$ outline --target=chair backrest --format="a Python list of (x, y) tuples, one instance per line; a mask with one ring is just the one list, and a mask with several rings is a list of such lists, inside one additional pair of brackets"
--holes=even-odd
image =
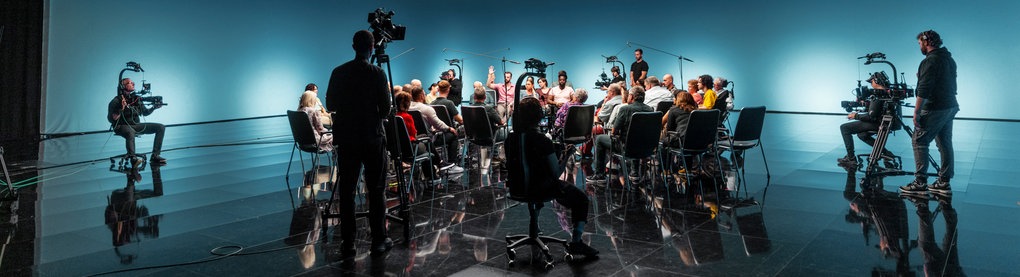
[(454, 126), (452, 117), (446, 107), (447, 106), (441, 105), (430, 105), (435, 111), (438, 118), (442, 121), (447, 125), (450, 126)]
[(553, 198), (539, 198), (544, 196), (537, 193), (533, 194), (532, 187), (535, 181), (542, 181), (532, 179), (528, 157), (526, 154), (529, 146), (526, 144), (527, 136), (536, 135), (542, 135), (528, 132), (518, 132), (510, 135), (508, 141), (513, 143), (513, 145), (506, 145), (507, 168), (509, 175), (506, 184), (508, 191), (508, 197), (516, 201), (532, 203), (549, 201)]
[(404, 160), (405, 159), (413, 156), (413, 150), (407, 129), (405, 125), (402, 117), (394, 115), (390, 119), (386, 121), (384, 125), (387, 142), (386, 146), (392, 158)]
[(594, 123), (594, 105), (575, 105), (577, 106), (572, 106), (568, 109), (563, 129), (563, 134), (562, 139), (564, 143), (574, 144), (581, 143), (588, 140), (592, 135), (592, 127)]
[(305, 112), (288, 110), (287, 115), (291, 129), (293, 138), (299, 149), (306, 152), (318, 152), (319, 150), (318, 144), (316, 140), (315, 134), (308, 116)]
[(719, 117), (719, 110), (696, 110), (691, 113), (681, 144), (682, 148), (686, 151), (694, 151), (698, 152), (708, 150), (714, 143), (717, 136)]
[(463, 119), (465, 135), (468, 140), (477, 145), (490, 146), (494, 143), (494, 136), (489, 119), (484, 107), (480, 106), (461, 106), (461, 114)]
[(661, 122), (662, 112), (638, 112), (631, 115), (631, 121), (625, 139), (625, 143), (623, 147), (623, 156), (626, 158), (644, 158), (652, 155), (657, 147), (660, 133), (662, 128)]
[(655, 111), (665, 113), (672, 107), (673, 107), (673, 102), (667, 101), (662, 101), (658, 103), (657, 104), (655, 110)]
[(415, 129), (419, 132), (419, 136), (424, 134), (430, 136), (432, 133), (430, 129), (426, 124), (423, 116), (420, 111), (407, 111), (412, 116), (414, 123)]
[(733, 136), (733, 141), (752, 141), (760, 139), (761, 131), (762, 131), (766, 108), (765, 106), (758, 106), (756, 107), (745, 107), (740, 112)]

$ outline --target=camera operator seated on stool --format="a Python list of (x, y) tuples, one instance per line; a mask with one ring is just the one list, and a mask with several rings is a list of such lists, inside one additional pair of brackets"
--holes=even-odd
[[(558, 203), (570, 209), (573, 228), (571, 232), (572, 238), (567, 245), (567, 252), (576, 255), (594, 256), (598, 254), (597, 250), (582, 242), (582, 235), (588, 216), (589, 200), (584, 192), (572, 184), (556, 178), (562, 174), (563, 167), (556, 156), (557, 150), (553, 142), (538, 130), (538, 124), (543, 116), (540, 101), (534, 98), (523, 98), (518, 105), (514, 117), (514, 133), (510, 134), (506, 141), (505, 147), (509, 170), (511, 175), (507, 186), (528, 186), (527, 194), (535, 199), (546, 199), (553, 198)], [(523, 172), (528, 172), (529, 180), (524, 180)], [(528, 182), (528, 184), (519, 184), (523, 182)]]
[(132, 163), (137, 166), (142, 160), (135, 157), (135, 138), (136, 134), (155, 134), (153, 149), (150, 159), (153, 164), (161, 165), (166, 163), (166, 159), (162, 158), (160, 154), (165, 129), (164, 125), (157, 123), (140, 123), (140, 116), (148, 116), (156, 109), (162, 107), (161, 103), (154, 104), (152, 108), (148, 108), (142, 103), (141, 98), (133, 93), (135, 89), (135, 85), (130, 78), (125, 78), (120, 81), (118, 93), (111, 101), (108, 106), (108, 119), (115, 134), (122, 136), (126, 139), (127, 158), (132, 159)]
[[(884, 115), (887, 114), (886, 107), (890, 99), (881, 99), (877, 97), (873, 97), (868, 102), (867, 109), (863, 112), (852, 112), (848, 114), (847, 118), (855, 121), (845, 123), (840, 126), (840, 130), (844, 141), (847, 153), (845, 157), (838, 159), (838, 164), (846, 166), (853, 167), (857, 167), (857, 160), (854, 149), (854, 143), (851, 135), (856, 134), (864, 142), (873, 147), (875, 142), (874, 134), (879, 130), (880, 124)], [(883, 81), (879, 78), (872, 78), (869, 80), (873, 88), (877, 90), (888, 90), (888, 80)], [(882, 158), (887, 164), (894, 163), (895, 155), (887, 149), (882, 149)], [(893, 120), (890, 130), (896, 130), (901, 128), (899, 120)], [(898, 111), (889, 111), (894, 116), (899, 116)], [(900, 105), (896, 104), (897, 110)]]

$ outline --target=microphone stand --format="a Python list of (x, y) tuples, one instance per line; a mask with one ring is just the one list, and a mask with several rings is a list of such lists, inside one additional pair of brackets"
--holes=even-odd
[(693, 63), (693, 61), (692, 60), (685, 57), (652, 47), (638, 43), (634, 42), (628, 42), (628, 44), (632, 44), (645, 48), (658, 52), (675, 57), (678, 59), (680, 74), (680, 80), (684, 80), (683, 75), (683, 61), (687, 61)]
[[(480, 57), (484, 57), (496, 60), (500, 60), (502, 63), (501, 68), (504, 73), (506, 72), (506, 63), (509, 62), (516, 64), (520, 64), (520, 62), (508, 59), (505, 56), (501, 57), (497, 57), (489, 55), (493, 52), (507, 51), (511, 48), (500, 48), (500, 49), (488, 52), (489, 53), (475, 53), (467, 51), (452, 49), (444, 49), (444, 51), (450, 51), (467, 54)], [(508, 100), (503, 99), (503, 107), (506, 112), (503, 117), (504, 122), (508, 122), (509, 117), (510, 113)], [(509, 92), (508, 82), (504, 81), (504, 88), (506, 92)], [(500, 97), (497, 92), (495, 95), (497, 105), (499, 103)], [(514, 93), (516, 95), (518, 94), (515, 90)], [(516, 89), (517, 85), (513, 88)], [(462, 75), (462, 81), (463, 79), (463, 73)]]

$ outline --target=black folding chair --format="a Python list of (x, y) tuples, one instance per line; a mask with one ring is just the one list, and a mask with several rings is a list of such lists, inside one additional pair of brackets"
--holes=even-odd
[(633, 162), (649, 158), (656, 154), (659, 143), (658, 139), (662, 128), (661, 122), (662, 112), (639, 112), (631, 115), (630, 124), (622, 140), (615, 137), (613, 143), (618, 146), (613, 149), (620, 149), (620, 153), (613, 153), (613, 156), (619, 159), (621, 169), (619, 172), (623, 174), (625, 181), (625, 186), (628, 190), (632, 188), (629, 176), (629, 162)]
[[(497, 132), (506, 127), (494, 130), (485, 111), (484, 107), (478, 106), (461, 106), (461, 112), (464, 122), (464, 130), (467, 141), (480, 147), (489, 147), (491, 150), (488, 159), (491, 166), (492, 157), (496, 155), (496, 149), (504, 142), (497, 139)], [(478, 168), (482, 169), (482, 160), (479, 156)], [(497, 182), (502, 182), (500, 181), (497, 170)]]
[[(688, 185), (691, 184), (692, 178), (696, 177), (694, 168), (686, 162), (689, 156), (696, 163), (698, 171), (704, 171), (704, 164), (702, 156), (715, 148), (717, 143), (716, 128), (719, 118), (719, 111), (715, 110), (696, 110), (691, 113), (686, 128), (683, 133), (678, 139), (678, 145), (667, 145), (666, 148), (669, 153), (680, 160), (684, 170), (684, 177)], [(697, 178), (702, 199), (704, 199), (705, 191), (703, 184), (702, 178)], [(719, 187), (716, 182), (716, 178), (712, 178), (718, 202)], [(678, 136), (677, 132), (670, 132), (670, 136)], [(722, 176), (721, 167), (720, 168), (719, 176)]]
[(658, 103), (654, 111), (661, 112), (664, 114), (672, 107), (673, 107), (673, 102), (667, 101), (662, 101)]
[(727, 140), (719, 141), (719, 147), (720, 151), (730, 151), (732, 160), (738, 173), (738, 183), (735, 187), (736, 191), (734, 196), (738, 196), (742, 189), (745, 193), (746, 198), (748, 194), (747, 191), (745, 173), (743, 162), (744, 158), (742, 157), (745, 150), (757, 147), (761, 150), (762, 157), (766, 172), (766, 185), (763, 194), (767, 192), (771, 177), (761, 140), (761, 135), (766, 111), (766, 107), (762, 106), (756, 107), (746, 107), (741, 110), (733, 134)]
[[(312, 168), (318, 171), (319, 163), (319, 155), (326, 154), (329, 161), (331, 174), (328, 180), (331, 183), (335, 181), (332, 174), (332, 158), (333, 151), (326, 149), (319, 148), (319, 141), (316, 140), (315, 131), (312, 126), (307, 114), (301, 111), (287, 111), (287, 115), (292, 133), (294, 141), (285, 177), (289, 193), (291, 193), (292, 206), (296, 209), (289, 181), (289, 173), (292, 165), (294, 153), (298, 150), (310, 154), (312, 161)], [(297, 153), (301, 162), (302, 174), (305, 173), (304, 163), (302, 153)], [(319, 135), (329, 134), (332, 132), (324, 132)]]
[(592, 138), (592, 129), (594, 122), (594, 116), (595, 107), (592, 105), (576, 105), (569, 108), (565, 119), (563, 128), (558, 141), (565, 146), (564, 155), (568, 155), (567, 164), (573, 169), (576, 162), (575, 151), (577, 145), (590, 141)]

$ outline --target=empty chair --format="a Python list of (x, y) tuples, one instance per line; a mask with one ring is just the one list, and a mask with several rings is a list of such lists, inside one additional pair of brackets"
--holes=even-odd
[(747, 197), (743, 154), (745, 150), (757, 147), (761, 150), (762, 157), (766, 172), (767, 177), (765, 190), (767, 191), (768, 185), (771, 178), (770, 173), (761, 140), (761, 136), (765, 115), (766, 107), (762, 106), (756, 107), (746, 107), (741, 110), (733, 134), (726, 140), (719, 141), (719, 148), (722, 152), (727, 150), (731, 152), (731, 159), (736, 168), (739, 177), (737, 181), (736, 189), (736, 193), (739, 194), (742, 185)]

